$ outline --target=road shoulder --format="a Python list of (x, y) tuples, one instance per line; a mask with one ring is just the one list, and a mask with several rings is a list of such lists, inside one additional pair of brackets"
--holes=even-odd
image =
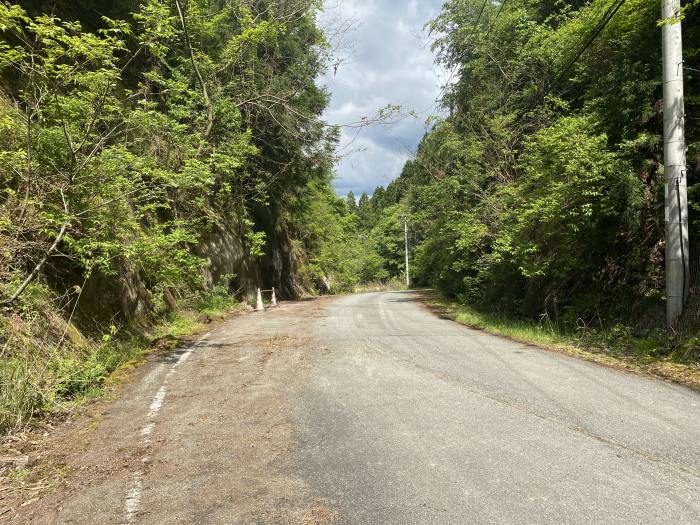
[[(84, 413), (36, 440), (36, 449), (45, 451), (31, 458), (36, 483), (26, 484), (7, 499), (3, 493), (3, 507), (12, 509), (0, 518), (13, 523), (56, 523), (79, 522), (128, 523), (129, 515), (137, 523), (188, 522), (222, 522), (333, 523), (336, 515), (294, 475), (294, 466), (290, 464), (294, 429), (289, 416), (286, 384), (302, 380), (313, 371), (315, 351), (306, 329), (324, 305), (324, 300), (287, 303), (277, 310), (234, 319), (214, 328), (205, 342), (193, 343), (161, 359), (151, 359), (137, 370), (114, 399), (93, 404)], [(140, 504), (129, 508), (137, 477)], [(161, 391), (161, 408), (150, 418)], [(150, 421), (154, 426), (146, 440), (143, 436)], [(192, 355), (175, 370), (183, 355)]]
[(495, 327), (474, 318), (470, 310), (469, 315), (464, 315), (464, 308), (456, 301), (448, 299), (433, 290), (420, 290), (415, 292), (416, 299), (428, 310), (439, 317), (450, 320), (464, 326), (510, 340), (530, 345), (543, 350), (556, 352), (618, 370), (680, 384), (694, 390), (700, 391), (700, 362), (682, 363), (663, 358), (647, 359), (631, 355), (614, 355), (595, 348), (588, 347), (572, 339), (549, 342), (544, 338), (531, 338), (519, 331), (516, 336), (508, 330)]

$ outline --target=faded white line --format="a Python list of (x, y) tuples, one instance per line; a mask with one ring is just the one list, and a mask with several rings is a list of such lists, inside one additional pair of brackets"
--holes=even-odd
[(145, 438), (150, 436), (155, 428), (155, 424), (154, 422), (150, 422), (145, 426), (141, 429), (141, 435), (145, 437)]
[(194, 352), (197, 348), (197, 345), (205, 341), (209, 337), (210, 333), (208, 332), (203, 336), (196, 341), (195, 344), (182, 354), (176, 363), (175, 362), (174, 369), (180, 365), (189, 359), (189, 358)]
[(164, 400), (165, 400), (166, 390), (165, 386), (161, 386), (153, 400), (150, 406), (148, 414), (149, 419), (155, 417), (158, 413), (162, 407)]
[(147, 386), (154, 382), (158, 375), (162, 372), (165, 367), (163, 364), (160, 364), (151, 371), (148, 375), (144, 377), (143, 382), (144, 385)]
[[(135, 471), (132, 486), (126, 497), (125, 505), (126, 521), (128, 525), (134, 524), (134, 519), (139, 510), (143, 486), (143, 478), (144, 474), (142, 470)], [(167, 391), (164, 385), (159, 388), (148, 410), (148, 419), (151, 420), (159, 413), (164, 403)], [(174, 373), (177, 367), (188, 359), (201, 343), (205, 342), (210, 335), (209, 332), (200, 338), (186, 351), (181, 355), (177, 362), (171, 365), (170, 369), (166, 375), (166, 380)], [(151, 442), (150, 437), (154, 430), (156, 425), (155, 421), (149, 421), (140, 431), (143, 438), (142, 441), (145, 445)], [(163, 369), (163, 364), (152, 371), (144, 380), (144, 385), (149, 385)], [(150, 463), (150, 458), (144, 456), (143, 461), (145, 464)]]
[(138, 471), (134, 475), (133, 485), (126, 498), (126, 519), (128, 524), (134, 523), (134, 519), (139, 509), (142, 490), (142, 480), (143, 476), (142, 472)]

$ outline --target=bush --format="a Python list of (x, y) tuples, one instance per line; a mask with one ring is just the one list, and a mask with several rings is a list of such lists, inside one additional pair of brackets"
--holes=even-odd
[(219, 279), (219, 283), (213, 286), (212, 290), (205, 292), (200, 292), (198, 299), (195, 302), (195, 308), (202, 313), (209, 315), (218, 315), (227, 311), (235, 307), (238, 303), (235, 298), (231, 295), (230, 284), (236, 276), (232, 274), (228, 274), (223, 276)]

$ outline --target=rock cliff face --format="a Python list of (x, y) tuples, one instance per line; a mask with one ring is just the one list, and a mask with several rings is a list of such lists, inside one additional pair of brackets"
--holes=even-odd
[[(257, 287), (268, 290), (275, 286), (278, 297), (284, 299), (297, 298), (306, 292), (298, 278), (300, 259), (298, 246), (279, 214), (267, 210), (255, 219), (267, 236), (263, 254), (260, 258), (252, 256), (239, 223), (234, 215), (226, 222), (220, 221), (191, 248), (192, 253), (203, 260), (201, 287), (211, 289), (216, 285), (228, 284), (230, 292), (242, 300), (254, 301)], [(95, 268), (85, 280), (83, 270), (64, 258), (54, 258), (42, 274), (50, 288), (63, 297), (63, 308), (70, 313), (72, 304), (77, 303), (74, 320), (80, 328), (88, 333), (110, 324), (145, 327), (153, 323), (156, 305), (152, 293), (153, 283), (148, 283), (140, 270), (127, 260), (115, 261), (115, 273), (106, 274)], [(173, 289), (162, 289), (164, 305), (174, 310), (184, 297)]]
[[(255, 218), (265, 225), (266, 241), (264, 256), (253, 257), (245, 243), (240, 226), (235, 218), (216, 224), (211, 231), (203, 236), (200, 243), (192, 248), (193, 253), (205, 261), (202, 271), (203, 287), (208, 289), (221, 284), (227, 279), (230, 291), (242, 300), (255, 300), (256, 288), (269, 289), (274, 286), (280, 298), (296, 298), (305, 292), (297, 281), (298, 260), (295, 250), (295, 243), (283, 222), (272, 212), (266, 212), (264, 217)], [(117, 275), (105, 275), (96, 271), (82, 284), (78, 275), (73, 275), (54, 267), (60, 274), (50, 279), (58, 288), (65, 289), (65, 282), (73, 282), (75, 290), (82, 287), (78, 309), (79, 323), (87, 329), (96, 322), (112, 319), (131, 324), (145, 326), (150, 323), (154, 312), (154, 304), (145, 282), (137, 269), (123, 263)], [(178, 298), (174, 291), (164, 290), (164, 299), (168, 307), (177, 306)]]
[(267, 290), (274, 286), (282, 298), (295, 298), (305, 293), (297, 279), (299, 263), (295, 250), (295, 242), (292, 238), (286, 225), (277, 213), (271, 209), (267, 209), (265, 215), (258, 218), (261, 224), (266, 224), (266, 255), (260, 258), (259, 264), (263, 285)]
[(206, 260), (206, 265), (203, 270), (205, 286), (209, 288), (216, 284), (220, 283), (222, 278), (226, 276), (234, 277), (230, 284), (232, 291), (247, 296), (254, 294), (256, 289), (261, 283), (261, 274), (258, 266), (243, 243), (239, 225), (231, 220), (228, 224), (217, 224), (209, 234), (205, 235), (200, 245), (194, 248), (195, 254)]
[[(123, 263), (117, 275), (106, 275), (99, 271), (94, 271), (87, 280), (82, 281), (79, 275), (63, 272), (47, 275), (47, 279), (54, 289), (63, 293), (67, 288), (71, 303), (79, 298), (76, 310), (75, 321), (79, 327), (88, 333), (105, 324), (119, 324), (124, 322), (144, 326), (150, 324), (154, 307), (151, 297), (139, 272)], [(66, 283), (73, 283), (67, 287)], [(53, 266), (53, 270), (59, 269)]]
[(243, 236), (239, 225), (235, 219), (230, 219), (227, 224), (219, 224), (209, 234), (204, 237), (201, 244), (194, 249), (194, 253), (206, 260), (204, 272), (205, 285), (209, 287), (220, 282), (223, 276), (234, 276), (231, 282), (231, 291), (239, 294), (244, 297), (254, 295), (257, 288), (268, 289), (275, 287), (280, 298), (296, 298), (304, 292), (299, 284), (297, 279), (298, 263), (294, 248), (294, 241), (291, 237), (286, 226), (275, 211), (269, 208), (259, 213), (256, 219), (256, 224), (264, 225), (264, 231), (266, 235), (265, 254), (259, 257), (252, 257), (243, 240)]

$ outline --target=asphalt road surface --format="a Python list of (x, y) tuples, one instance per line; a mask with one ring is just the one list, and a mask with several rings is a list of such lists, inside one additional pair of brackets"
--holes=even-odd
[(75, 474), (50, 496), (23, 509), (15, 519), (36, 523), (355, 523), (359, 524), (576, 523), (700, 523), (700, 394), (682, 387), (622, 372), (471, 330), (428, 312), (409, 292), (368, 294), (287, 304), (276, 310), (233, 319), (178, 355), (148, 364), (117, 402), (109, 406), (85, 445), (66, 454), (66, 466)]

